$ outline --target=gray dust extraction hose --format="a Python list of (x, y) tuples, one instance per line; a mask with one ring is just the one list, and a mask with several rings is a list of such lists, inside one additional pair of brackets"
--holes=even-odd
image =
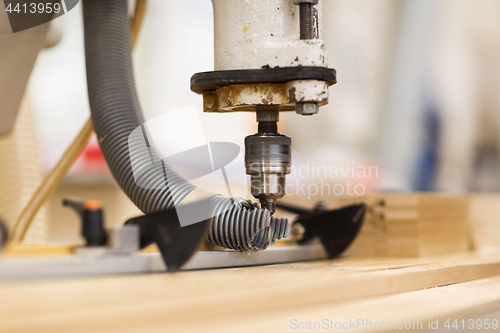
[[(84, 14), (85, 44), (88, 90), (93, 124), (105, 159), (114, 177), (127, 196), (146, 214), (173, 208), (175, 203), (181, 203), (192, 191), (198, 189), (195, 185), (180, 175), (166, 162), (162, 162), (162, 168), (151, 167), (149, 151), (144, 151), (138, 160), (134, 159), (134, 170), (142, 170), (141, 186), (138, 186), (135, 180), (129, 155), (129, 135), (144, 123), (143, 117), (137, 96), (132, 65), (131, 52), (130, 21), (128, 17), (126, 0), (83, 0)], [(277, 239), (288, 236), (288, 220), (271, 218), (269, 211), (260, 209), (241, 199), (234, 199), (218, 196), (208, 240), (220, 246), (242, 251), (259, 250), (265, 248)], [(165, 186), (165, 174), (168, 174), (168, 186)]]

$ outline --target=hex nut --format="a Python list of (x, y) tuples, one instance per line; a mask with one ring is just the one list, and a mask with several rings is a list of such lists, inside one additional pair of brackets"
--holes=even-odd
[(310, 115), (317, 114), (319, 111), (319, 107), (317, 103), (307, 102), (305, 103), (297, 103), (295, 109), (296, 113), (302, 115)]

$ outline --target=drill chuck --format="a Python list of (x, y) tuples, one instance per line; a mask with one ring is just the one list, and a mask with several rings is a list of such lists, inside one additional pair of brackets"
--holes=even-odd
[(276, 133), (258, 133), (245, 138), (245, 159), (246, 173), (251, 176), (251, 192), (254, 197), (259, 199), (263, 208), (267, 208), (272, 214), (275, 210), (276, 199), (280, 199), (284, 196), (286, 187), (286, 175), (290, 174), (291, 168), (291, 137)]

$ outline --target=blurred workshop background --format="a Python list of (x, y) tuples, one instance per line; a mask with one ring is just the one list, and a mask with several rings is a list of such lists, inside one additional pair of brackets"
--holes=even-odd
[[(337, 70), (338, 83), (330, 88), (330, 103), (310, 118), (290, 113), (281, 114), (280, 130), (293, 138), (293, 164), (297, 168), (303, 165), (350, 167), (376, 167), (376, 174), (366, 177), (347, 173), (333, 182), (341, 182), (348, 178), (363, 185), (366, 191), (401, 191), (494, 192), (500, 189), (500, 0), (324, 0), (323, 30), (328, 50), (328, 64)], [(255, 115), (248, 113), (220, 114), (202, 114), (202, 97), (190, 91), (190, 78), (194, 73), (213, 70), (213, 22), (211, 0), (150, 0), (134, 57), (139, 96), (147, 119), (193, 104), (197, 107), (207, 141), (228, 141), (242, 144), (244, 137), (255, 131)], [(38, 57), (14, 134), (0, 138), (0, 149), (7, 149), (13, 136), (27, 126), (36, 133), (22, 155), (31, 160), (29, 170), (17, 170), (25, 185), (16, 202), (10, 197), (2, 196), (0, 204), (12, 207), (4, 219), (14, 220), (42, 177), (54, 166), (90, 116), (86, 85), (82, 14), (80, 6), (52, 22), (54, 46), (44, 49)], [(140, 213), (115, 184), (106, 166), (94, 137), (46, 207), (38, 216), (40, 228), (31, 233), (32, 242), (47, 241), (66, 242), (78, 237), (78, 222), (75, 213), (61, 207), (61, 198), (71, 196), (102, 200), (106, 208), (107, 224), (117, 224)], [(291, 175), (303, 182), (319, 182), (316, 176)], [(244, 166), (232, 172), (244, 173)]]

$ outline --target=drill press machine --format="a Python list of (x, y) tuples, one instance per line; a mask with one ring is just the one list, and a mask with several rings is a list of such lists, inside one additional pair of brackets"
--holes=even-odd
[(329, 86), (336, 83), (336, 71), (327, 67), (326, 47), (322, 39), (322, 0), (279, 0), (257, 1), (212, 0), (214, 12), (215, 54), (215, 71), (195, 74), (191, 80), (191, 90), (203, 95), (204, 112), (232, 112), (245, 111), (256, 112), (256, 119), (258, 123), (258, 133), (245, 138), (245, 159), (246, 173), (251, 176), (251, 194), (260, 201), (261, 207), (269, 210), (273, 215), (276, 207), (276, 200), (282, 198), (286, 191), (286, 176), (291, 171), (291, 137), (278, 133), (279, 112), (295, 110), (297, 114), (305, 116), (313, 115), (319, 112), (319, 107), (328, 103)]
[[(255, 112), (259, 132), (245, 139), (246, 172), (251, 176), (251, 192), (260, 202), (262, 208), (242, 198), (225, 197), (203, 191), (183, 177), (164, 159), (154, 145), (150, 145), (135, 87), (131, 54), (127, 0), (83, 0), (87, 78), (93, 126), (105, 159), (113, 176), (122, 189), (145, 214), (128, 220), (123, 226), (105, 231), (101, 206), (80, 200), (64, 202), (80, 214), (85, 247), (65, 248), (72, 254), (69, 258), (22, 263), (0, 262), (0, 279), (27, 276), (122, 273), (224, 267), (231, 267), (310, 260), (336, 257), (349, 246), (360, 230), (366, 209), (365, 203), (329, 210), (319, 203), (313, 210), (276, 203), (286, 193), (286, 176), (291, 170), (291, 138), (278, 132), (279, 112), (295, 110), (299, 115), (312, 115), (319, 112), (319, 107), (328, 103), (328, 87), (336, 83), (336, 71), (326, 67), (326, 49), (321, 37), (321, 0), (213, 0), (215, 36), (215, 71), (195, 74), (191, 80), (191, 90), (203, 95), (204, 112), (225, 112), (248, 111)], [(270, 216), (277, 206), (298, 215), (292, 225), (292, 239), (296, 244), (261, 252), (278, 239), (288, 236), (290, 228), (287, 219)], [(234, 251), (196, 251), (204, 240)], [(184, 212), (200, 213), (192, 224), (182, 225), (180, 218)], [(157, 243), (160, 253), (136, 253), (152, 243)], [(137, 165), (131, 162), (131, 153), (139, 149)], [(140, 134), (137, 142), (130, 139), (136, 132)], [(321, 245), (310, 241), (320, 239)]]

